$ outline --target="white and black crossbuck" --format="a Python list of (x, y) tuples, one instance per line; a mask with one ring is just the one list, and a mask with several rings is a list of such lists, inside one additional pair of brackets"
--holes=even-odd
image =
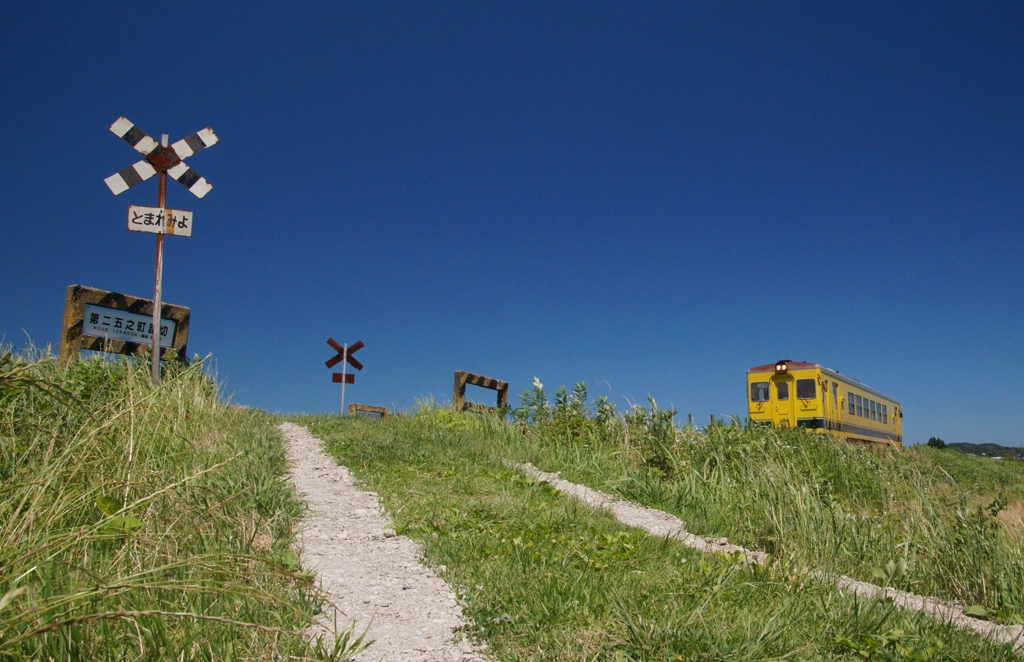
[(217, 143), (219, 139), (213, 131), (208, 127), (167, 147), (162, 146), (138, 127), (124, 117), (120, 117), (110, 127), (111, 132), (124, 140), (146, 158), (103, 180), (112, 192), (117, 195), (161, 172), (165, 172), (184, 186), (198, 198), (202, 198), (213, 188), (211, 184), (183, 162), (183, 160)]

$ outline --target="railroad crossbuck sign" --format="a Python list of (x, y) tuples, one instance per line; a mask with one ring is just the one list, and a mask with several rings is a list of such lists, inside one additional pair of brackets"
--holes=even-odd
[(199, 198), (203, 198), (213, 187), (209, 182), (184, 163), (185, 159), (217, 143), (219, 139), (213, 131), (208, 127), (165, 148), (123, 116), (111, 125), (110, 130), (146, 157), (104, 180), (112, 192), (117, 195), (147, 180), (157, 174), (165, 172)]
[(347, 364), (358, 370), (362, 371), (363, 365), (351, 355), (366, 345), (360, 340), (350, 346), (338, 344), (333, 338), (328, 338), (327, 344), (337, 351), (337, 355), (326, 361), (325, 364), (328, 369), (332, 368), (339, 363), (342, 363), (342, 373), (332, 373), (332, 383), (341, 383), (341, 414), (345, 413), (344, 405), (345, 389), (345, 384), (354, 384), (355, 375), (347, 372)]
[[(123, 116), (110, 125), (110, 131), (129, 144), (146, 158), (103, 180), (115, 196), (158, 174), (158, 200), (156, 208), (130, 206), (128, 220), (128, 230), (155, 233), (155, 242), (153, 328), (160, 326), (159, 314), (162, 297), (163, 247), (165, 234), (192, 236), (192, 212), (166, 209), (166, 181), (168, 174), (199, 198), (203, 198), (212, 188), (211, 184), (182, 161), (220, 141), (209, 127), (170, 145), (165, 133), (159, 143)], [(160, 351), (157, 337), (154, 333), (152, 352), (152, 378), (154, 386), (160, 382)]]

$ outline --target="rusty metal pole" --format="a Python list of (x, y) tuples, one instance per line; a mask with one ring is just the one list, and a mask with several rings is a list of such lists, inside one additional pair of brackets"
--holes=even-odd
[(344, 348), (342, 366), (341, 398), (341, 408), (340, 412), (343, 417), (345, 414), (345, 410), (344, 406), (345, 400), (346, 373), (347, 367), (348, 349), (348, 345), (346, 342), (343, 346)]
[[(161, 232), (157, 233), (156, 238), (154, 301), (152, 320), (152, 380), (154, 387), (159, 386), (160, 380), (160, 327), (162, 300), (162, 280), (164, 245), (163, 221), (161, 218)], [(158, 197), (158, 206), (162, 211), (166, 206), (166, 172), (162, 171), (159, 174)], [(164, 133), (161, 137), (161, 146), (168, 147), (168, 135)]]

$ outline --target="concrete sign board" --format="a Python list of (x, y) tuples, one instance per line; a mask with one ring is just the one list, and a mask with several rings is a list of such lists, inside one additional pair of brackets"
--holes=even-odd
[[(70, 285), (67, 290), (64, 309), (59, 357), (62, 364), (78, 356), (80, 349), (120, 354), (136, 354), (149, 351), (152, 343), (153, 300), (79, 285)], [(162, 303), (160, 307), (160, 337), (161, 355), (173, 350), (180, 361), (186, 361), (187, 344), (190, 321), (190, 309), (184, 306)]]

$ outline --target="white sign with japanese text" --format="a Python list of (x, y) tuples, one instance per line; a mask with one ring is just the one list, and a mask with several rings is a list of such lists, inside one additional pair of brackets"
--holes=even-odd
[(189, 211), (157, 208), (131, 205), (128, 212), (128, 230), (144, 232), (182, 236), (191, 236), (192, 228), (193, 212)]
[[(88, 304), (86, 304), (84, 314), (82, 335), (143, 344), (150, 344), (152, 340), (152, 316)], [(176, 321), (162, 318), (160, 328), (160, 347), (171, 347), (176, 331)]]

